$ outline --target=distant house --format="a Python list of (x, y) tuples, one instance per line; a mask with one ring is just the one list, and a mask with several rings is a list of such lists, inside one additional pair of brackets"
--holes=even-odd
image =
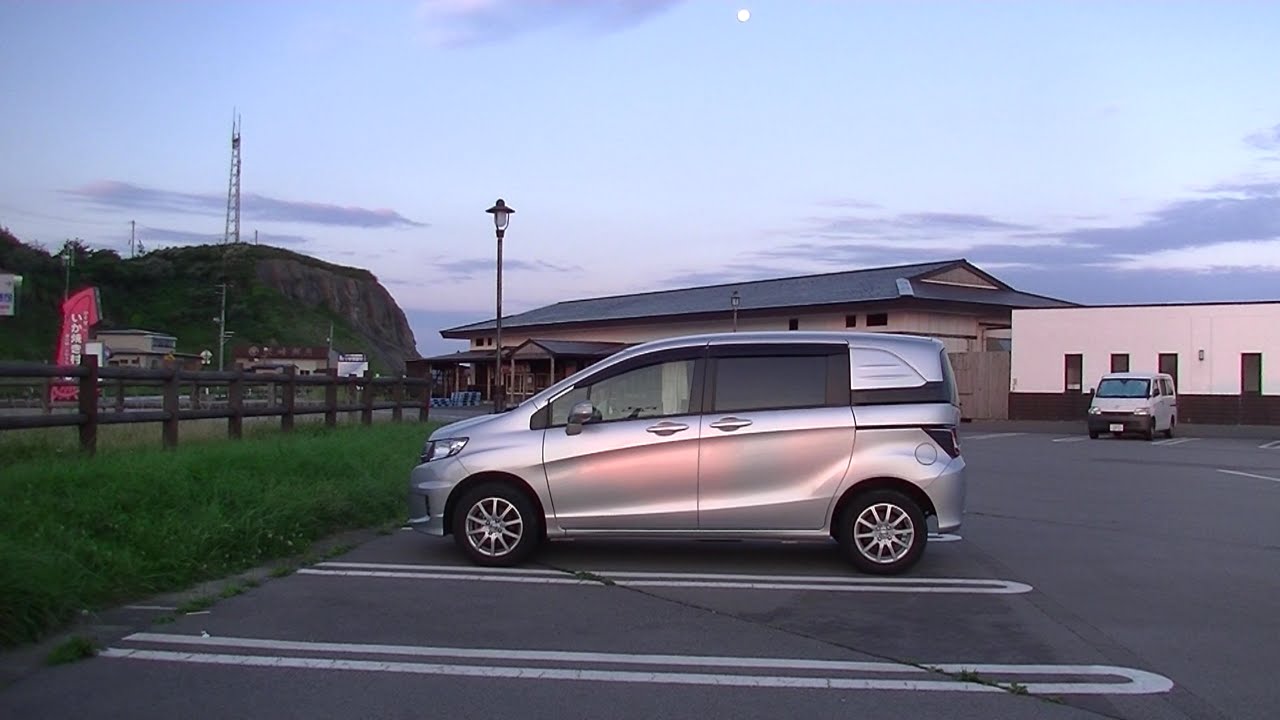
[(176, 352), (177, 338), (169, 334), (143, 329), (104, 329), (93, 332), (93, 339), (102, 345), (107, 365), (153, 369), (178, 365), (186, 369), (198, 369), (203, 362), (198, 354)]
[[(1074, 303), (1019, 291), (963, 259), (565, 301), (503, 318), (502, 377), (510, 399), (521, 399), (629, 345), (663, 337), (733, 330), (857, 330), (919, 334), (939, 338), (952, 354), (1008, 352), (1011, 340), (1011, 312), (1018, 308), (1073, 307)], [(469, 340), (468, 350), (417, 360), (440, 371), (446, 380), (456, 374), (460, 384), (465, 365), (472, 374), (468, 381), (487, 398), (491, 397), (497, 353), (493, 319), (443, 330), (443, 338)], [(996, 384), (998, 393), (1008, 397), (1008, 370)]]

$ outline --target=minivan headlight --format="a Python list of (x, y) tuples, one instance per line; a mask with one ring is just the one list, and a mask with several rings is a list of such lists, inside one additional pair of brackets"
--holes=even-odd
[(420, 456), (420, 461), (424, 463), (453, 456), (460, 452), (467, 443), (468, 438), (449, 438), (433, 441), (428, 441), (425, 445)]
[(1136, 415), (1140, 415), (1140, 416), (1149, 414), (1149, 410), (1146, 408), (1137, 408), (1132, 412)]
[(1088, 413), (1094, 415), (1101, 414), (1101, 408), (1096, 406), (1091, 406), (1088, 411)]

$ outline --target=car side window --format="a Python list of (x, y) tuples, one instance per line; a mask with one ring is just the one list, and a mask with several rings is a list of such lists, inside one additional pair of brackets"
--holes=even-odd
[(827, 404), (828, 357), (821, 355), (791, 355), (779, 354), (741, 357), (721, 357), (716, 359), (713, 412), (739, 412), (755, 410), (821, 407)]
[(575, 404), (588, 400), (592, 402), (599, 414), (599, 421), (651, 418), (688, 414), (696, 360), (689, 359), (657, 363), (636, 368), (572, 390), (551, 404), (551, 426), (566, 425), (569, 412)]
[(1164, 391), (1166, 395), (1174, 395), (1174, 388), (1172, 382), (1167, 379), (1163, 379), (1162, 383), (1164, 387)]

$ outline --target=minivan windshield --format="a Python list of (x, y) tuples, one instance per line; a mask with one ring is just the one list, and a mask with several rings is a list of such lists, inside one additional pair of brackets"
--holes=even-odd
[(1150, 383), (1149, 379), (1131, 378), (1126, 379), (1116, 378), (1109, 378), (1101, 381), (1094, 396), (1101, 398), (1147, 398), (1150, 393)]

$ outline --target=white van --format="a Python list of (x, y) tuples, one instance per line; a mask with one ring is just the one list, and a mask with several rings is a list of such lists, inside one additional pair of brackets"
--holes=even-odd
[(1176, 392), (1172, 376), (1162, 373), (1120, 372), (1105, 374), (1097, 386), (1088, 412), (1088, 430), (1090, 438), (1097, 438), (1104, 432), (1118, 437), (1127, 433), (1138, 433), (1150, 441), (1158, 431), (1172, 439), (1177, 421)]

